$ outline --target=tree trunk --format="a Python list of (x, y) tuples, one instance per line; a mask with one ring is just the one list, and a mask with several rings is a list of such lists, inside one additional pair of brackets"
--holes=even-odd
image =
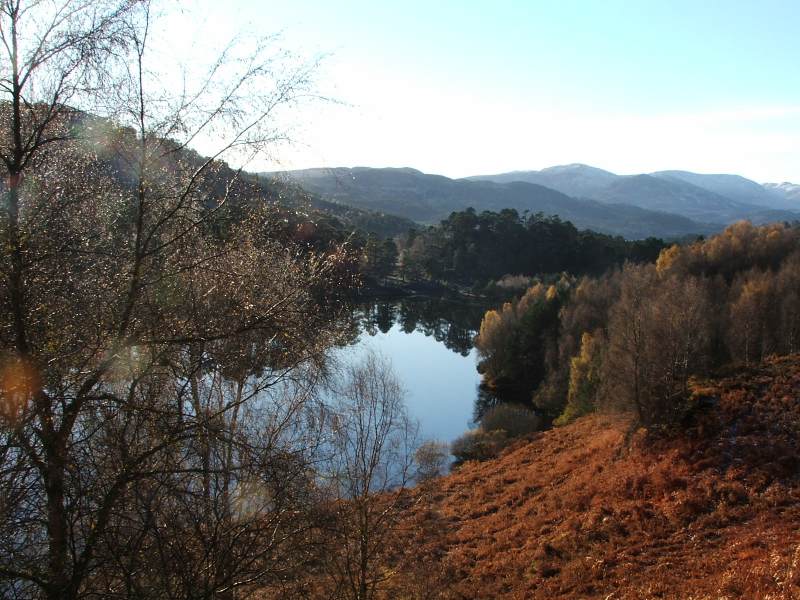
[(64, 444), (59, 441), (47, 450), (45, 481), (45, 488), (47, 507), (48, 563), (48, 581), (46, 591), (48, 600), (64, 600), (75, 597), (75, 592), (72, 588), (67, 566), (68, 546), (68, 526), (66, 517), (65, 502), (65, 451)]

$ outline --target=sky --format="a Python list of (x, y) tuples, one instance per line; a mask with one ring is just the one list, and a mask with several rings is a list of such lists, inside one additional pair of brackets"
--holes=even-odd
[(323, 57), (315, 75), (317, 92), (333, 102), (311, 101), (293, 109), (286, 126), (295, 142), (269, 159), (256, 159), (249, 170), (266, 170), (345, 166), (408, 167), (453, 177), (532, 169), (581, 162), (622, 174), (681, 169), (705, 173), (736, 173), (761, 182), (800, 181), (800, 38), (797, 34), (800, 1), (707, 0), (497, 1), (407, 0), (403, 2), (339, 0), (272, 2), (260, 0), (185, 0), (180, 13), (168, 14), (171, 41), (183, 47), (206, 48), (241, 31), (256, 35), (280, 33), (280, 45), (307, 59)]

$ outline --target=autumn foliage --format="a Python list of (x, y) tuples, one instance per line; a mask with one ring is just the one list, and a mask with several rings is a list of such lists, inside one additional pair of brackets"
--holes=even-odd
[(759, 227), (740, 221), (711, 239), (664, 249), (655, 264), (627, 264), (600, 277), (575, 279), (564, 276), (550, 287), (537, 282), (518, 302), (507, 303), (500, 310), (487, 311), (476, 344), (481, 356), (485, 387), (503, 401), (525, 398), (549, 418), (561, 424), (597, 408), (631, 409), (642, 424), (676, 424), (685, 413), (690, 377), (703, 376), (727, 364), (755, 364), (769, 356), (796, 352), (800, 333), (800, 229), (780, 223)]

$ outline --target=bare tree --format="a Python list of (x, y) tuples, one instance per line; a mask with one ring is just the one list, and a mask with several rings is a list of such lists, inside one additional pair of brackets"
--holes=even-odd
[(417, 482), (423, 483), (439, 477), (445, 473), (450, 463), (450, 457), (449, 444), (435, 440), (429, 440), (419, 445), (414, 455), (414, 459), (417, 467), (415, 478)]
[(784, 261), (776, 277), (776, 295), (779, 303), (778, 312), (779, 323), (777, 328), (781, 342), (781, 350), (785, 353), (793, 353), (798, 351), (800, 339), (800, 255), (796, 251)]
[[(166, 96), (148, 57), (151, 16), (148, 2), (43, 1), (30, 2), (0, 1), (0, 50), (9, 53), (0, 73), (0, 150), (5, 182), (0, 235), (2, 373), (0, 395), (0, 513), (0, 590), (6, 595), (67, 599), (91, 596), (208, 598), (263, 581), (287, 564), (275, 558), (305, 528), (285, 518), (308, 478), (301, 448), (305, 396), (299, 393), (266, 402), (264, 394), (278, 392), (284, 382), (308, 380), (339, 331), (315, 300), (315, 291), (329, 286), (337, 255), (315, 256), (278, 244), (267, 235), (264, 210), (242, 210), (232, 225), (228, 205), (252, 206), (251, 189), (221, 159), (261, 151), (279, 136), (273, 112), (307, 92), (308, 66), (282, 71), (261, 45), (243, 62), (226, 53), (192, 89)], [(205, 159), (188, 148), (200, 135), (224, 130), (218, 152)], [(111, 122), (77, 109), (111, 105), (119, 120)], [(184, 568), (170, 573), (176, 562), (164, 559), (181, 548)], [(264, 526), (274, 532), (269, 541), (260, 540)]]
[(369, 354), (362, 362), (348, 367), (331, 416), (330, 457), (327, 470), (335, 517), (332, 535), (333, 546), (327, 560), (328, 571), (333, 583), (331, 595), (336, 598), (367, 600), (374, 597), (388, 577), (386, 569), (381, 568), (394, 535), (405, 489), (411, 479), (417, 427), (407, 414), (402, 388), (385, 360)]
[(229, 381), (212, 372), (200, 388), (201, 401), (206, 417), (203, 429), (174, 455), (176, 463), (139, 481), (124, 503), (119, 506), (111, 529), (118, 534), (125, 533), (124, 542), (109, 537), (107, 555), (113, 558), (113, 567), (99, 572), (103, 588), (116, 590), (126, 597), (147, 598), (241, 598), (256, 589), (281, 585), (285, 580), (297, 578), (314, 554), (312, 535), (317, 494), (309, 466), (309, 455), (319, 440), (307, 422), (309, 404), (308, 391), (285, 382), (262, 390), (263, 380)]
[(747, 365), (753, 362), (759, 362), (769, 354), (778, 350), (778, 332), (781, 308), (776, 288), (782, 279), (769, 271), (754, 269), (738, 276), (731, 287), (729, 306), (728, 344), (734, 357)]
[(608, 330), (608, 350), (602, 369), (602, 384), (606, 401), (634, 409), (639, 422), (646, 424), (672, 422), (682, 414), (683, 402), (687, 398), (689, 377), (707, 370), (713, 317), (706, 283), (702, 278), (659, 275), (652, 266), (627, 265), (623, 271), (620, 298), (611, 309)]

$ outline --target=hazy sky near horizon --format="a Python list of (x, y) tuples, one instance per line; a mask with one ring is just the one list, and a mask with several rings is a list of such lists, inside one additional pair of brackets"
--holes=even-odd
[(316, 90), (340, 103), (309, 103), (293, 112), (293, 135), (298, 143), (280, 150), (280, 162), (249, 164), (251, 170), (347, 166), (406, 166), (454, 177), (582, 162), (623, 174), (669, 169), (735, 173), (761, 181), (800, 181), (800, 38), (800, 4), (797, 0), (655, 1), (420, 1), (297, 0), (273, 3), (256, 0), (188, 0), (174, 28), (176, 41), (222, 40), (241, 30), (264, 35), (281, 30), (281, 44), (303, 56), (325, 55), (318, 72)]

